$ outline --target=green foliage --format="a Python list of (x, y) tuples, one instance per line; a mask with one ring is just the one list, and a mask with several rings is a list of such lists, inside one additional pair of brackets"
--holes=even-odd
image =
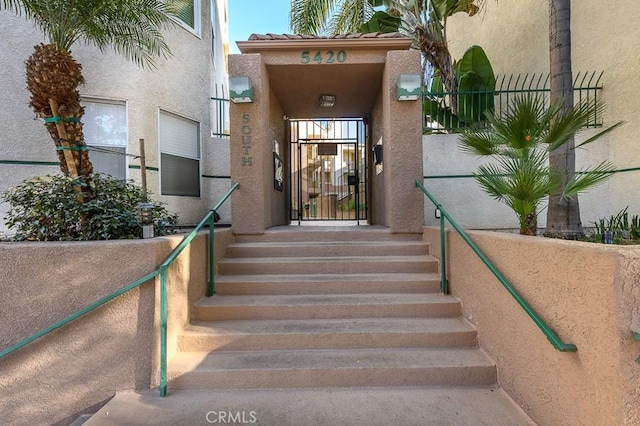
[(388, 33), (397, 32), (401, 23), (401, 19), (382, 11), (378, 11), (373, 15), (371, 19), (358, 28), (358, 32), (363, 33), (374, 33), (372, 32)]
[(160, 57), (166, 58), (171, 54), (160, 30), (171, 27), (173, 23), (169, 16), (178, 12), (179, 0), (164, 1), (160, 0), (60, 0), (54, 1), (32, 0), (1, 0), (0, 10), (5, 9), (24, 15), (34, 23), (55, 46), (64, 51), (70, 51), (72, 46), (78, 41), (97, 46), (101, 51), (111, 48), (136, 64), (142, 66), (155, 66), (155, 58)]
[[(142, 226), (138, 219), (136, 208), (139, 203), (150, 202), (148, 196), (142, 188), (129, 181), (116, 179), (108, 175), (95, 174), (93, 180), (95, 198), (88, 202), (80, 203), (73, 188), (73, 179), (60, 175), (49, 175), (28, 180), (17, 186), (10, 188), (2, 194), (1, 199), (10, 204), (10, 209), (5, 219), (5, 224), (14, 231), (16, 240), (51, 241), (127, 239), (132, 238), (142, 238)], [(164, 206), (155, 204), (155, 235), (165, 235), (172, 232), (172, 227), (177, 223), (177, 215), (168, 213)], [(82, 213), (86, 214), (88, 222), (84, 233), (80, 218)]]
[(604, 242), (605, 238), (605, 232), (612, 232), (613, 244), (640, 244), (640, 215), (634, 215), (629, 222), (628, 206), (619, 212), (606, 218), (602, 218), (595, 222), (594, 221), (595, 231), (585, 239), (592, 242)]
[[(345, 203), (341, 204), (338, 206), (338, 210), (345, 211), (355, 210), (356, 208), (356, 203), (355, 199), (350, 199)], [(362, 210), (366, 210), (366, 203), (360, 203), (359, 209)]]
[[(547, 108), (542, 98), (527, 96), (517, 96), (501, 118), (486, 112), (489, 127), (465, 132), (460, 139), (461, 148), (465, 151), (476, 155), (493, 157), (495, 162), (480, 167), (474, 176), (485, 192), (511, 208), (519, 218), (521, 234), (535, 235), (536, 231), (534, 218), (540, 205), (547, 195), (560, 195), (566, 198), (571, 198), (608, 178), (612, 173), (612, 165), (605, 161), (590, 169), (584, 170), (567, 177), (567, 184), (563, 189), (562, 184), (565, 177), (550, 169), (547, 161), (548, 153), (566, 144), (572, 135), (584, 128), (595, 109), (601, 108), (600, 104), (590, 102), (581, 104), (563, 113), (560, 104), (556, 103)], [(617, 124), (611, 128), (605, 129), (589, 139), (589, 143), (620, 125)]]
[[(458, 93), (447, 94), (441, 79), (438, 75), (433, 78), (430, 91), (425, 100), (424, 109), (432, 120), (442, 124), (453, 125), (457, 127), (472, 126), (484, 120), (486, 111), (494, 110), (494, 94), (496, 79), (490, 62), (484, 50), (479, 46), (474, 45), (467, 49), (461, 59), (454, 63), (454, 72), (458, 85)], [(457, 96), (457, 111), (452, 111), (446, 96)]]

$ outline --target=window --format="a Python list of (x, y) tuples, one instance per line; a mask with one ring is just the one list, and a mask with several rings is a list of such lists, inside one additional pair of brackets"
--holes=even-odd
[(159, 120), (159, 132), (161, 195), (170, 195), (200, 197), (200, 131), (198, 122), (164, 111), (160, 111)]
[(174, 0), (172, 4), (176, 11), (176, 17), (183, 26), (195, 33), (200, 35), (200, 0)]
[(108, 174), (119, 179), (127, 179), (126, 159), (127, 137), (126, 103), (122, 102), (93, 99), (83, 99), (82, 104), (85, 109), (83, 120), (83, 130), (86, 142), (90, 150), (89, 156), (96, 172)]

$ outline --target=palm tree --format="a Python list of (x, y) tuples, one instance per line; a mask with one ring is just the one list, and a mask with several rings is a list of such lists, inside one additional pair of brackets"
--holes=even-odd
[(171, 22), (169, 15), (169, 7), (161, 0), (2, 0), (0, 8), (23, 14), (39, 28), (48, 39), (48, 43), (35, 46), (34, 51), (26, 63), (27, 86), (31, 93), (30, 105), (39, 117), (43, 118), (55, 145), (60, 162), (61, 172), (75, 179), (79, 201), (91, 198), (91, 175), (93, 170), (84, 139), (81, 118), (83, 114), (78, 87), (84, 83), (81, 65), (72, 57), (71, 48), (78, 41), (97, 46), (101, 50), (111, 48), (141, 66), (154, 66), (154, 57), (166, 57), (171, 53), (160, 31)]
[[(484, 0), (320, 0), (291, 0), (290, 25), (292, 31), (297, 34), (318, 35), (327, 33), (334, 34), (358, 31), (375, 13), (374, 7), (385, 6), (390, 14), (402, 18), (398, 30), (408, 36), (415, 38), (415, 46), (421, 50), (424, 60), (432, 65), (435, 72), (441, 78), (445, 91), (452, 93), (457, 91), (458, 83), (454, 73), (453, 61), (448, 46), (446, 31), (447, 19), (456, 13), (463, 12), (471, 16), (477, 13)], [(456, 114), (455, 96), (452, 96), (451, 110)]]
[[(612, 174), (610, 162), (605, 161), (592, 168), (570, 176), (548, 166), (547, 157), (556, 151), (562, 150), (587, 123), (594, 113), (601, 113), (603, 107), (601, 103), (586, 102), (565, 110), (561, 102), (554, 102), (547, 109), (543, 100), (537, 97), (521, 96), (516, 98), (502, 117), (487, 113), (488, 127), (463, 133), (460, 140), (461, 149), (480, 156), (490, 156), (497, 161), (480, 167), (474, 176), (485, 192), (511, 208), (517, 215), (520, 226), (520, 233), (526, 235), (537, 235), (537, 215), (541, 204), (546, 196), (554, 196), (569, 199), (603, 181)], [(618, 123), (585, 140), (580, 146), (590, 143), (622, 124)]]
[(342, 33), (355, 32), (359, 27), (370, 19), (374, 13), (373, 7), (369, 0), (292, 0), (290, 12), (290, 26), (292, 31), (297, 34), (306, 35), (338, 34)]
[[(566, 111), (573, 106), (573, 92), (571, 50), (570, 13), (570, 0), (549, 0), (549, 12), (550, 16), (549, 27), (550, 73), (550, 97), (552, 102), (563, 102), (563, 110)], [(547, 225), (545, 236), (568, 239), (577, 239), (584, 236), (581, 223), (579, 203), (577, 197), (569, 199), (552, 194), (549, 199), (549, 207), (547, 213)], [(567, 179), (575, 174), (575, 164), (574, 141), (571, 137), (564, 146), (549, 155), (550, 168), (565, 177), (562, 183), (563, 186), (567, 184)]]

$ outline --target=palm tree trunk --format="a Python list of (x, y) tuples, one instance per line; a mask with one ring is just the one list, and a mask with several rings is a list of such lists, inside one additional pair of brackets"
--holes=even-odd
[[(573, 90), (571, 56), (570, 0), (549, 0), (550, 18), (549, 30), (550, 50), (550, 101), (563, 100), (563, 112), (567, 110), (573, 106)], [(580, 215), (580, 210), (577, 196), (569, 200), (565, 199), (559, 194), (550, 194), (545, 236), (557, 238), (576, 239), (584, 236)], [(551, 170), (563, 177), (562, 188), (564, 188), (569, 180), (575, 173), (575, 162), (574, 141), (572, 137), (569, 142), (550, 153), (549, 161)]]
[(80, 103), (80, 97), (77, 86), (84, 83), (81, 71), (81, 65), (74, 60), (70, 53), (59, 49), (52, 44), (45, 45), (41, 44), (34, 47), (34, 52), (27, 61), (27, 85), (31, 93), (31, 100), (30, 104), (38, 116), (45, 119), (45, 124), (54, 142), (60, 162), (60, 171), (78, 181), (75, 187), (79, 194), (79, 199), (86, 201), (93, 197), (90, 184), (93, 167), (90, 161), (84, 139), (82, 122), (80, 121), (84, 111)]
[(428, 29), (419, 25), (415, 27), (416, 39), (424, 60), (428, 62), (438, 71), (444, 87), (445, 92), (450, 93), (450, 107), (453, 113), (457, 115), (457, 99), (458, 83), (454, 71), (452, 59), (446, 40), (439, 40), (431, 34)]
[(534, 211), (526, 216), (521, 226), (520, 233), (522, 235), (537, 236), (537, 212)]

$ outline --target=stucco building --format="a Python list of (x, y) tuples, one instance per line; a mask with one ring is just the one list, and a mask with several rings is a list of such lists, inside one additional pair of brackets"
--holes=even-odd
[[(166, 203), (169, 210), (179, 213), (181, 223), (196, 223), (204, 214), (226, 191), (229, 185), (228, 140), (220, 136), (228, 132), (228, 113), (211, 97), (226, 97), (228, 37), (226, 0), (193, 0), (181, 19), (176, 19), (172, 29), (165, 31), (164, 37), (172, 52), (172, 58), (157, 60), (157, 70), (140, 68), (115, 53), (79, 43), (73, 46), (73, 55), (82, 66), (86, 84), (79, 88), (85, 110), (83, 119), (86, 140), (95, 170), (141, 182), (140, 139), (144, 139), (148, 187), (156, 200)], [(25, 62), (36, 44), (46, 42), (41, 32), (22, 16), (3, 10), (0, 14), (0, 33), (4, 42), (0, 50), (0, 90), (3, 94), (3, 106), (0, 110), (0, 129), (2, 152), (0, 159), (0, 192), (31, 177), (60, 172), (54, 147), (41, 119), (37, 119), (29, 106), (29, 92), (26, 87)], [(4, 216), (8, 206), (0, 204), (0, 216)], [(229, 211), (222, 210), (223, 218)]]

